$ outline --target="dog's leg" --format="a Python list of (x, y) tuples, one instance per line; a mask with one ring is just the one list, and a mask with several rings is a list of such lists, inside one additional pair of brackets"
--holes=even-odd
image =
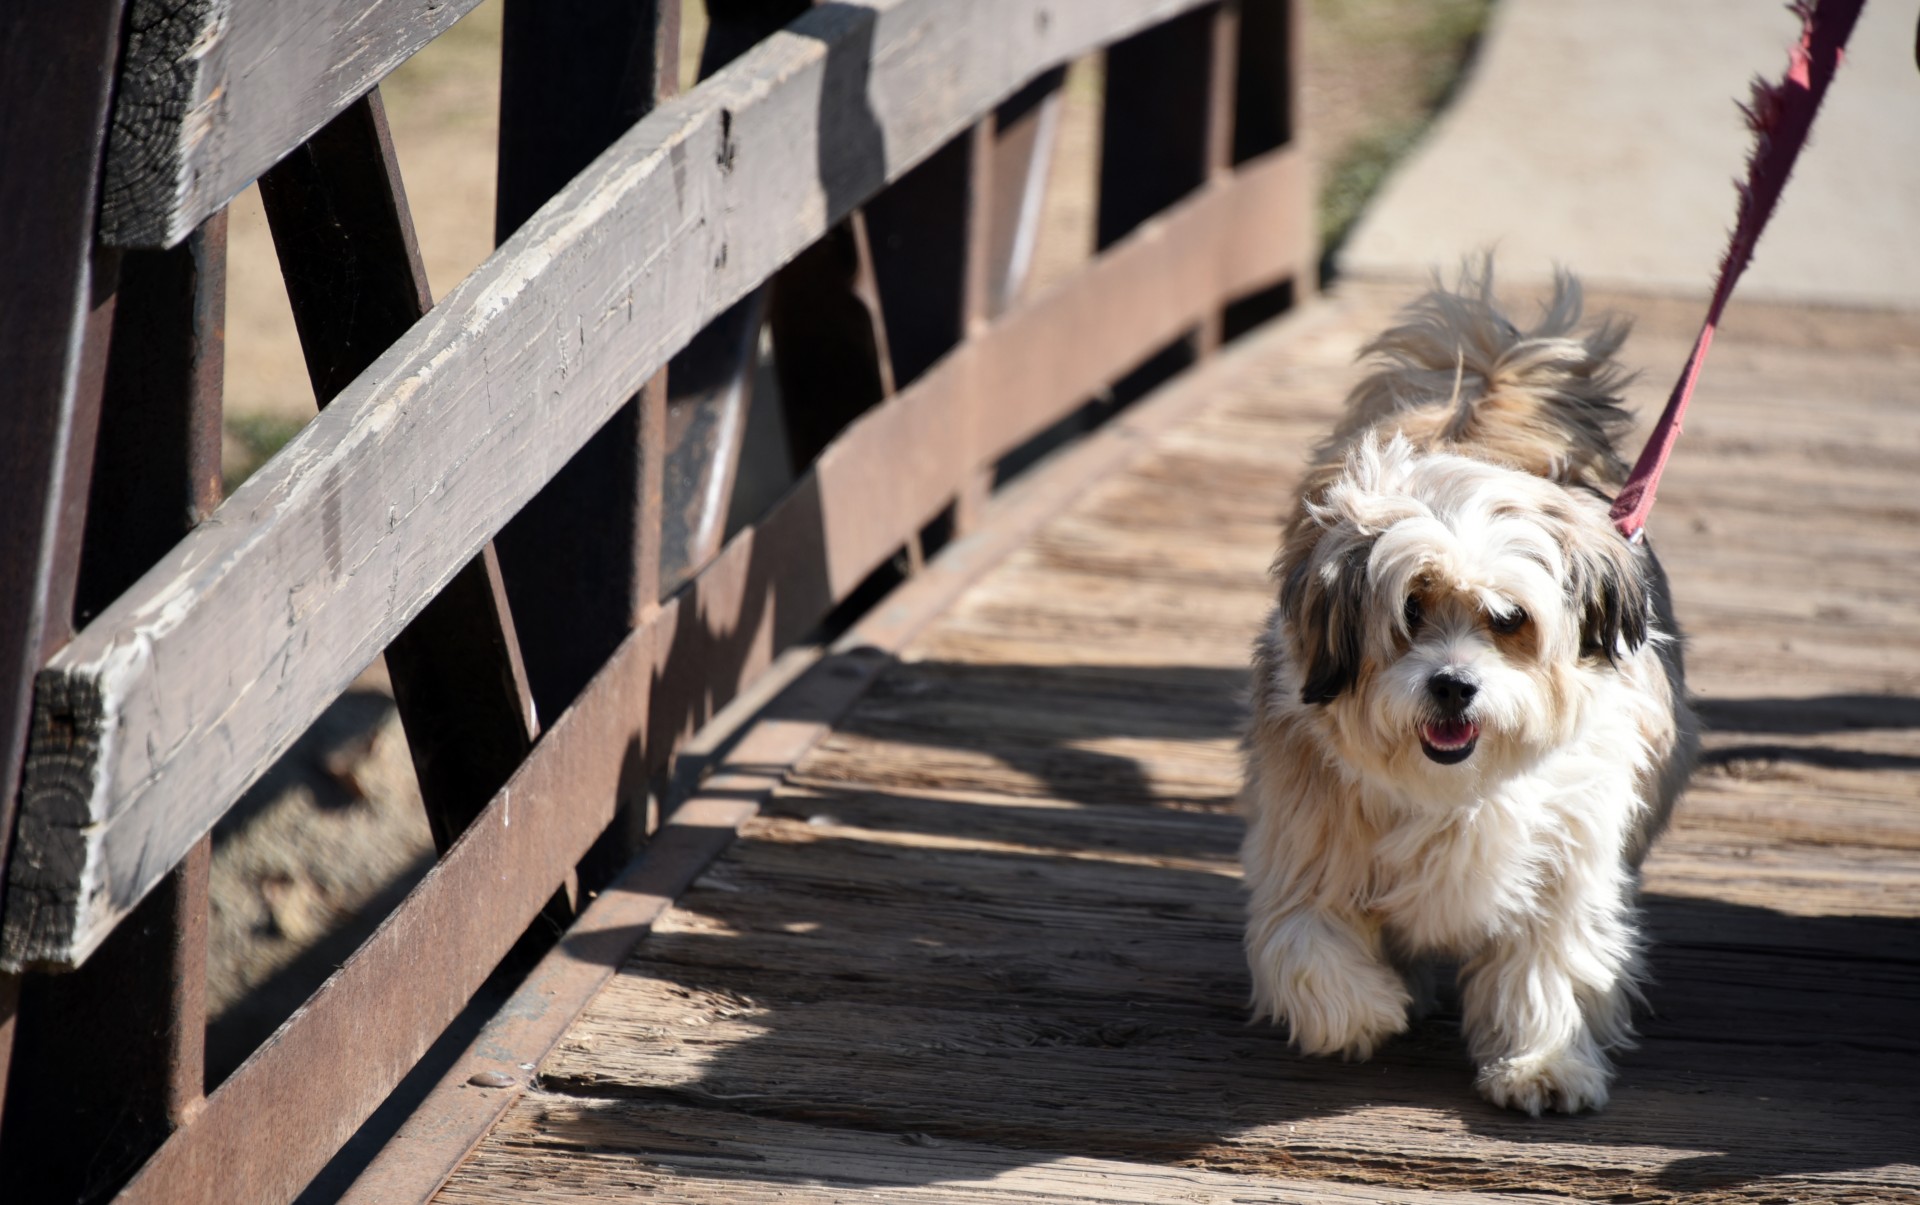
[(1546, 1108), (1569, 1113), (1605, 1106), (1612, 1072), (1605, 1048), (1629, 1044), (1629, 1009), (1637, 951), (1626, 908), (1624, 881), (1611, 878), (1594, 886), (1591, 899), (1567, 901), (1482, 950), (1463, 970), (1463, 1021), (1478, 1069), (1477, 1088), (1490, 1102), (1537, 1116)]
[(1246, 934), (1256, 1017), (1287, 1022), (1295, 1045), (1307, 1055), (1338, 1055), (1350, 1059), (1366, 1059), (1382, 1041), (1407, 1029), (1411, 997), (1401, 976), (1388, 961), (1377, 927), (1340, 911), (1310, 907), (1260, 912), (1257, 899)]

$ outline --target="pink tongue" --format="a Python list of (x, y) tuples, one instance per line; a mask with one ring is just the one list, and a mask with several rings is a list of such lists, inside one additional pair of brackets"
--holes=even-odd
[(1460, 746), (1472, 739), (1477, 733), (1476, 727), (1468, 721), (1455, 719), (1430, 722), (1426, 726), (1426, 735), (1429, 742), (1436, 746), (1446, 748)]

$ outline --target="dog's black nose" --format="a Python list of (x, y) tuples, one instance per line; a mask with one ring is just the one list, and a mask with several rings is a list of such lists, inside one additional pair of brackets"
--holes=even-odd
[(1477, 683), (1457, 670), (1447, 669), (1436, 672), (1428, 680), (1426, 689), (1445, 715), (1458, 715), (1466, 710), (1478, 691)]

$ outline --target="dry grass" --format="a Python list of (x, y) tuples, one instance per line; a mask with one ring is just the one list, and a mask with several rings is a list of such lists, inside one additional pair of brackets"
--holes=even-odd
[(1395, 163), (1413, 148), (1464, 76), (1489, 15), (1492, 0), (1311, 0), (1305, 24), (1301, 111), (1306, 143), (1316, 163), (1319, 185), (1319, 232), (1323, 256), (1336, 249)]

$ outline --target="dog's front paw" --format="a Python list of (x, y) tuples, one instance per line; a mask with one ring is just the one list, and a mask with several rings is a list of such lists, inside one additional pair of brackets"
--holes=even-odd
[(1476, 1081), (1480, 1095), (1497, 1106), (1523, 1111), (1536, 1118), (1548, 1109), (1570, 1114), (1589, 1109), (1597, 1110), (1608, 1104), (1611, 1069), (1603, 1055), (1574, 1047), (1543, 1055), (1524, 1055), (1496, 1060), (1481, 1067)]
[(1383, 1041), (1406, 1030), (1411, 997), (1397, 973), (1378, 963), (1345, 963), (1321, 959), (1303, 961), (1278, 968), (1268, 990), (1255, 992), (1259, 1012), (1288, 1024), (1293, 1043), (1302, 1053), (1313, 1056), (1337, 1055), (1350, 1060), (1366, 1060)]

